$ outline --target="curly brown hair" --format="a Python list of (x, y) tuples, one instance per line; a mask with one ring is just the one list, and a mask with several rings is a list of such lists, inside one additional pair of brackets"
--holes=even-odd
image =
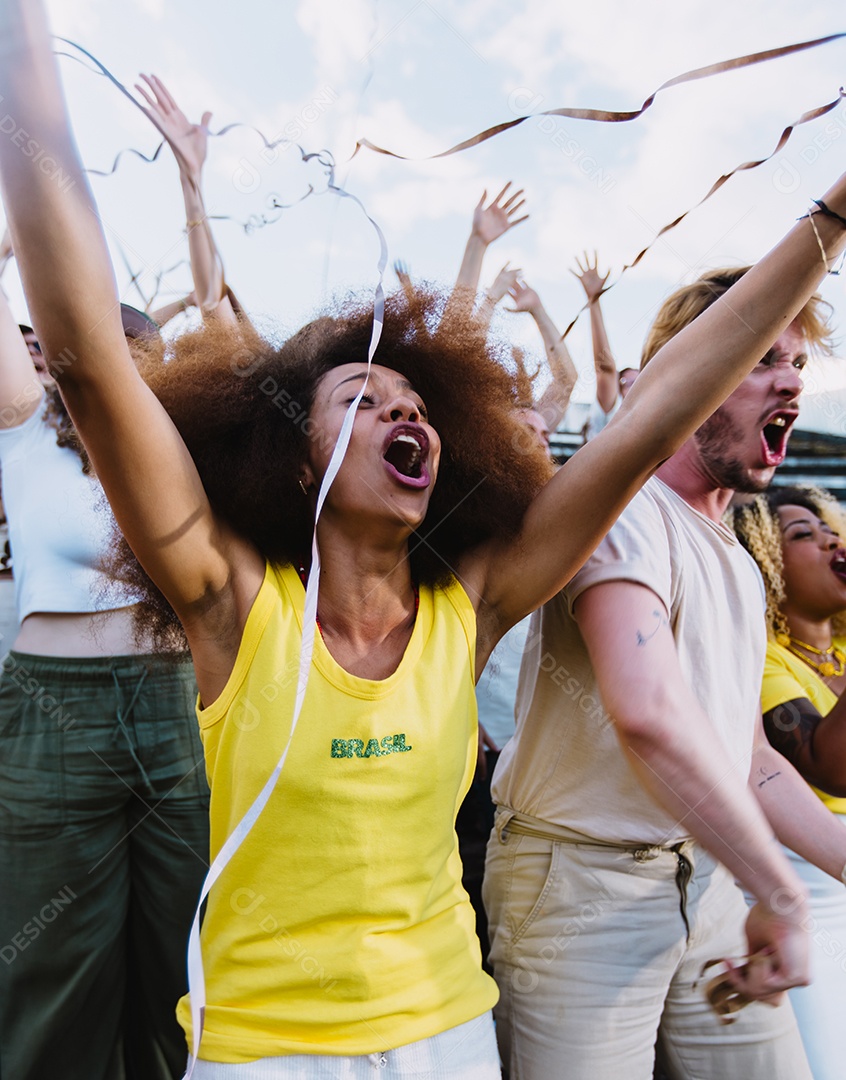
[[(276, 565), (295, 564), (309, 554), (314, 521), (311, 503), (303, 497), (298, 480), (310, 446), (309, 414), (318, 382), (329, 370), (348, 363), (366, 362), (373, 317), (372, 305), (352, 298), (300, 330), (277, 348), (244, 325), (234, 328), (213, 322), (168, 344), (150, 340), (142, 357), (135, 348), (141, 373), (170, 415), (193, 457), (214, 512), (255, 545), (266, 560)], [(515, 536), (530, 502), (554, 468), (540, 447), (514, 452), (523, 429), (513, 410), (519, 403), (518, 380), (509, 371), (507, 349), (488, 342), (471, 320), (443, 322), (444, 298), (433, 292), (419, 292), (410, 297), (398, 292), (387, 299), (383, 331), (374, 361), (403, 374), (422, 397), (442, 444), (440, 467), (424, 522), (410, 539), (410, 565), (415, 582), (435, 584), (449, 580), (461, 554), (490, 538)], [(141, 595), (136, 626), (161, 649), (184, 646), (184, 638), (172, 609), (141, 568), (126, 542), (117, 533), (107, 569)]]
[(519, 408), (531, 410), (535, 408), (534, 382), (540, 374), (541, 366), (540, 363), (531, 374), (528, 370), (525, 361), (525, 351), (517, 346), (512, 346), (512, 356), (515, 372), (517, 403)]
[[(724, 518), (757, 564), (763, 577), (766, 597), (766, 618), (771, 637), (790, 636), (790, 630), (782, 608), (786, 598), (782, 549), (782, 532), (777, 513), (778, 508), (785, 505), (798, 505), (810, 511), (841, 537), (846, 537), (846, 511), (829, 492), (814, 486), (809, 485), (773, 488), (749, 502), (730, 509)], [(832, 627), (835, 635), (846, 633), (846, 611), (832, 618)]]
[(44, 390), (46, 402), (42, 421), (56, 432), (56, 443), (59, 447), (71, 449), (80, 459), (82, 470), (85, 475), (92, 475), (92, 467), (86, 450), (71, 419), (57, 386), (52, 386)]

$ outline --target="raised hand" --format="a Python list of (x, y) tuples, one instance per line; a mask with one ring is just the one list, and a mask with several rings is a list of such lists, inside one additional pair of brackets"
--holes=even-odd
[(487, 291), (488, 298), (494, 303), (498, 303), (504, 296), (508, 295), (512, 288), (517, 282), (522, 271), (518, 268), (510, 268), (507, 262), (500, 271), (491, 286)]
[(423, 340), (431, 334), (426, 324), (422, 308), (419, 302), (420, 296), (412, 280), (409, 265), (402, 260), (398, 259), (394, 261), (393, 268), (398, 279), (406, 299), (411, 309), (417, 332)]
[(505, 309), (513, 313), (520, 312), (536, 313), (541, 306), (540, 298), (535, 290), (530, 287), (523, 281), (514, 282), (509, 292), (513, 302), (513, 307)]
[[(484, 255), (489, 244), (511, 228), (527, 219), (528, 215), (515, 216), (524, 204), (522, 189), (507, 195), (512, 182), (508, 182), (490, 204), (485, 206), (487, 191), (483, 192), (481, 199), (474, 209), (472, 226), (454, 288), (445, 309), (440, 325), (447, 326), (456, 318), (460, 319), (471, 316), (479, 283)], [(506, 288), (499, 295), (489, 292), (475, 319), (479, 327), (484, 329), (489, 323), (496, 303), (508, 292)]]
[(526, 220), (529, 215), (525, 214), (519, 218), (514, 215), (525, 205), (522, 188), (505, 198), (512, 183), (509, 181), (488, 206), (484, 206), (488, 191), (484, 191), (480, 200), (474, 210), (471, 234), (487, 245), (494, 241), (510, 229)]
[(411, 286), (410, 267), (402, 260), (398, 259), (393, 262), (393, 269), (404, 291), (407, 291)]
[(147, 107), (142, 106), (143, 110), (168, 143), (172, 150), (182, 172), (195, 179), (199, 177), (207, 155), (208, 125), (212, 114), (205, 111), (199, 124), (190, 123), (158, 76), (140, 74), (140, 78), (147, 85), (135, 84), (135, 88), (147, 103)]
[(579, 271), (573, 270), (569, 271), (580, 281), (590, 304), (595, 302), (599, 297), (610, 274), (610, 270), (603, 276), (599, 275), (597, 254), (594, 250), (592, 262), (587, 252), (583, 252), (583, 262), (576, 256), (576, 265)]

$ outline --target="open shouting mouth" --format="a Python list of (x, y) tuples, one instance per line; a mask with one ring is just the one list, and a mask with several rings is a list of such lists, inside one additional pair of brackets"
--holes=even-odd
[(761, 432), (761, 445), (763, 461), (767, 467), (774, 467), (782, 464), (786, 456), (789, 435), (798, 414), (795, 410), (780, 410), (769, 417)]
[(402, 423), (394, 426), (390, 431), (383, 445), (383, 458), (387, 470), (393, 479), (405, 486), (417, 488), (425, 488), (431, 483), (427, 465), (429, 450), (429, 440), (425, 431), (421, 426), (411, 423)]

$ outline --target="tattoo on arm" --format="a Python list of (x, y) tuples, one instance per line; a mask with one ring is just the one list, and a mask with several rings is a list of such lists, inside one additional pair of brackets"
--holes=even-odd
[(668, 620), (662, 611), (658, 610), (654, 610), (652, 614), (656, 621), (655, 625), (650, 634), (645, 634), (640, 630), (636, 630), (636, 636), (637, 646), (641, 647), (650, 641), (657, 633), (661, 627), (668, 625)]
[(809, 700), (803, 698), (786, 702), (765, 713), (763, 717), (765, 731), (770, 744), (798, 769), (802, 774), (803, 765), (807, 765), (814, 755), (814, 736), (822, 717)]
[(760, 778), (756, 780), (756, 786), (761, 789), (765, 784), (781, 775), (781, 771), (777, 770), (771, 773), (765, 767), (759, 768), (759, 774)]

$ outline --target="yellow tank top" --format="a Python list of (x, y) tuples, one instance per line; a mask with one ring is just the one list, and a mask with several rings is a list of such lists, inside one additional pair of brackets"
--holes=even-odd
[[(200, 1058), (230, 1063), (295, 1053), (362, 1055), (426, 1038), (485, 1013), (497, 999), (496, 985), (482, 970), (473, 910), (463, 889), (454, 821), (474, 772), (477, 732), (474, 686), (475, 612), (460, 584), (421, 589), (417, 620), (398, 670), (383, 681), (353, 677), (335, 662), (318, 633), (304, 706), (281, 778), (261, 816), (211, 892), (201, 932), (208, 998)], [(260, 791), (281, 754), (290, 731), (298, 671), (304, 591), (295, 569), (269, 567), (247, 622), (235, 666), (221, 696), (208, 709), (197, 708), (211, 790), (211, 853), (213, 858)], [(178, 1017), (192, 1045), (188, 995), (179, 1002)]]
[[(838, 697), (817, 674), (789, 650), (770, 640), (768, 643), (762, 689), (762, 711), (765, 713), (788, 701), (805, 698), (824, 716), (837, 704)], [(816, 794), (833, 813), (846, 814), (846, 798), (833, 797), (812, 787)], [(846, 652), (846, 638), (834, 638), (834, 645)]]

